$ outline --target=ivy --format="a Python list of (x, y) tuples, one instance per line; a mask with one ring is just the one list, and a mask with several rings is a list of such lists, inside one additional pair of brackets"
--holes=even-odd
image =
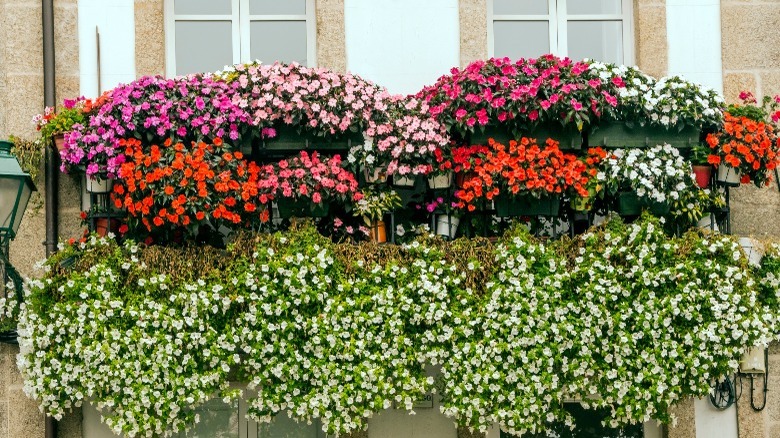
[(668, 408), (682, 398), (706, 396), (713, 380), (735, 371), (744, 348), (769, 342), (774, 332), (779, 294), (780, 247), (771, 247), (760, 268), (750, 268), (739, 246), (728, 236), (690, 232), (681, 237), (667, 237), (659, 220), (645, 217), (630, 225), (615, 220), (575, 238), (552, 242), (538, 241), (519, 227), (494, 244), (484, 239), (445, 241), (423, 239), (404, 246), (334, 244), (307, 225), (282, 234), (240, 236), (226, 250), (146, 247), (92, 236), (87, 242), (65, 247), (45, 263), (45, 276), (27, 282), (25, 302), (20, 307), (20, 365), (27, 393), (55, 418), (86, 401), (95, 404), (112, 430), (131, 436), (171, 436), (199, 419), (193, 410), (213, 396), (234, 399), (242, 394), (228, 383), (237, 380), (248, 382), (248, 416), (262, 423), (283, 412), (300, 421), (319, 419), (325, 432), (343, 434), (366, 427), (369, 417), (386, 408), (412, 409), (414, 401), (431, 391), (442, 392), (442, 411), (463, 426), (484, 430), (498, 422), (507, 433), (540, 432), (559, 422), (573, 423), (563, 401), (581, 399), (586, 407), (607, 409), (611, 427), (650, 420), (672, 421)]

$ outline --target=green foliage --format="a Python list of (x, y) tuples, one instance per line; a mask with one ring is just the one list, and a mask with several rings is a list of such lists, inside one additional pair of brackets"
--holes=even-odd
[(23, 171), (29, 174), (36, 183), (40, 175), (40, 171), (44, 156), (44, 148), (39, 140), (27, 140), (11, 135), (9, 139), (14, 145), (12, 152), (17, 159)]
[(706, 396), (711, 380), (734, 372), (743, 349), (770, 341), (776, 326), (780, 249), (773, 246), (761, 268), (750, 269), (740, 248), (729, 236), (693, 233), (668, 238), (659, 220), (647, 216), (630, 225), (615, 220), (578, 237), (545, 244), (516, 226), (494, 245), (486, 239), (419, 240), (405, 246), (334, 244), (307, 224), (280, 235), (240, 235), (226, 250), (146, 247), (92, 237), (87, 242), (65, 248), (46, 262), (46, 276), (29, 282), (20, 318), (21, 367), (27, 393), (56, 418), (89, 398), (115, 432), (138, 436), (167, 436), (193, 423), (194, 409), (216, 394), (231, 399), (240, 395), (227, 384), (232, 379), (244, 380), (257, 394), (248, 398), (248, 416), (263, 422), (282, 412), (302, 422), (318, 418), (326, 432), (343, 434), (366, 427), (368, 417), (391, 406), (411, 410), (413, 402), (429, 391), (442, 392), (442, 411), (462, 425), (484, 430), (496, 423), (510, 433), (542, 431), (571, 417), (563, 407), (565, 399), (580, 398), (586, 407), (610, 411), (609, 426), (641, 423), (651, 418), (671, 422), (669, 407), (683, 398)]

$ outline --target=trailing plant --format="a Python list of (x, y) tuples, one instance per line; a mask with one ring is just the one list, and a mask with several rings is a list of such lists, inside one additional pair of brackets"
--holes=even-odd
[[(227, 249), (147, 247), (90, 236), (85, 242), (66, 246), (46, 262), (44, 277), (29, 282), (20, 315), (20, 365), (27, 393), (55, 418), (89, 399), (116, 433), (138, 436), (170, 436), (195, 422), (195, 408), (216, 394), (230, 399), (240, 395), (227, 384), (232, 378), (247, 382), (258, 393), (248, 397), (248, 416), (262, 422), (284, 411), (299, 422), (319, 419), (325, 431), (344, 434), (365, 427), (370, 416), (394, 405), (411, 411), (415, 399), (430, 391), (442, 391), (442, 411), (460, 424), (486, 430), (496, 422), (508, 432), (540, 431), (569, 416), (562, 408), (565, 399), (580, 398), (587, 407), (607, 408), (610, 425), (672, 420), (669, 407), (681, 399), (708, 395), (711, 381), (735, 371), (744, 348), (774, 339), (776, 304), (763, 298), (761, 280), (751, 271), (739, 246), (728, 236), (694, 233), (668, 238), (658, 220), (645, 217), (629, 226), (614, 220), (577, 238), (545, 244), (517, 228), (494, 246), (484, 239), (454, 241), (420, 240), (405, 246), (334, 244), (308, 225), (275, 235), (239, 235)], [(425, 369), (440, 364), (439, 376), (429, 377)]]

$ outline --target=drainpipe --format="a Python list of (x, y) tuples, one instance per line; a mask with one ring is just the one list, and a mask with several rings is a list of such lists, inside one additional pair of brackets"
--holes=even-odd
[[(45, 245), (47, 258), (57, 250), (58, 230), (58, 204), (58, 163), (59, 157), (53, 145), (48, 145), (45, 149), (45, 210), (46, 228)], [(55, 85), (55, 57), (54, 34), (54, 9), (53, 0), (42, 0), (43, 62), (44, 88), (44, 106), (56, 106)], [(57, 438), (57, 422), (52, 416), (45, 416), (45, 438)]]

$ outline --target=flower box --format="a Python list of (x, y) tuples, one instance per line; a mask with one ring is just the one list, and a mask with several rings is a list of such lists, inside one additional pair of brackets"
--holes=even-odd
[(666, 203), (655, 202), (649, 205), (640, 200), (636, 192), (630, 191), (632, 192), (619, 192), (618, 197), (617, 210), (620, 216), (636, 216), (640, 215), (645, 207), (649, 209), (654, 215), (665, 215), (669, 213), (671, 207)]
[(700, 131), (694, 127), (686, 127), (681, 130), (674, 127), (668, 130), (663, 128), (650, 126), (638, 126), (630, 127), (624, 123), (607, 123), (599, 126), (590, 134), (588, 142), (590, 146), (617, 147), (639, 148), (665, 144), (678, 148), (689, 148), (699, 143)]
[(289, 151), (294, 152), (302, 150), (335, 151), (347, 151), (356, 144), (362, 144), (364, 141), (362, 133), (356, 133), (348, 132), (338, 136), (328, 137), (322, 137), (299, 133), (294, 126), (284, 124), (276, 128), (276, 136), (272, 138), (263, 140), (263, 148), (270, 151)]
[(563, 150), (570, 149), (580, 149), (582, 144), (582, 137), (580, 133), (574, 129), (568, 129), (561, 126), (549, 125), (538, 125), (537, 127), (527, 132), (522, 132), (520, 136), (516, 136), (504, 127), (489, 127), (485, 128), (484, 132), (476, 132), (472, 134), (470, 144), (480, 144), (487, 145), (489, 137), (498, 142), (507, 145), (510, 140), (516, 140), (523, 136), (536, 139), (539, 145), (544, 145), (547, 139), (551, 138), (559, 143), (559, 148)]
[(306, 198), (296, 199), (283, 198), (277, 200), (277, 205), (280, 218), (303, 217), (326, 217), (329, 211), (329, 204), (323, 202), (318, 204), (313, 203), (312, 201)]
[(558, 216), (560, 205), (560, 196), (549, 196), (540, 198), (536, 198), (528, 195), (522, 196), (516, 196), (500, 195), (495, 198), (496, 215), (500, 217), (525, 216)]

